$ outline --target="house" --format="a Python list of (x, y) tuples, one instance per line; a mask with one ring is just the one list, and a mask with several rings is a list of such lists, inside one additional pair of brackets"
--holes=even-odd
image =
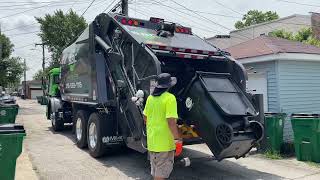
[[(264, 96), (264, 105), (265, 111), (274, 112), (283, 112), (288, 114), (289, 116), (293, 113), (320, 113), (320, 48), (313, 46), (304, 44), (300, 42), (292, 41), (273, 37), (261, 36), (246, 42), (244, 42), (226, 49), (234, 57), (243, 64), (248, 71), (248, 91), (255, 93), (262, 93)], [(293, 140), (290, 120), (285, 121), (284, 138), (287, 142)]]
[[(36, 99), (37, 96), (41, 96), (43, 95), (42, 84), (41, 80), (33, 80), (29, 81), (25, 81), (27, 82), (23, 81), (22, 84), (22, 92), (25, 92), (26, 94), (26, 98), (29, 99)], [(26, 91), (24, 91), (24, 89), (26, 86)]]
[(271, 32), (275, 30), (279, 30), (283, 29), (289, 32), (296, 33), (303, 28), (311, 27), (312, 22), (315, 23), (319, 22), (315, 13), (314, 12), (313, 18), (313, 22), (310, 15), (303, 15), (295, 14), (290, 16), (267, 22), (254, 25), (237, 30), (231, 31), (229, 35), (217, 35), (213, 37), (205, 39), (220, 49), (224, 49), (258, 37), (262, 35), (267, 35)]

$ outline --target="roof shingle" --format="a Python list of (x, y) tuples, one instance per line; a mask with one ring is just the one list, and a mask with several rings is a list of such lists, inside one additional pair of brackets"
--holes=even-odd
[(226, 51), (231, 53), (232, 56), (237, 59), (241, 59), (246, 58), (267, 55), (271, 54), (286, 53), (292, 53), (315, 54), (320, 54), (320, 48), (315, 46), (305, 44), (297, 41), (293, 41), (280, 38), (273, 37), (267, 36), (261, 36), (256, 38), (242, 43), (228, 48), (227, 47)]

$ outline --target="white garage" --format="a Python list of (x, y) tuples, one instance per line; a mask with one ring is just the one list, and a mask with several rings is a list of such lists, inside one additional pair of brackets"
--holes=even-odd
[(31, 97), (31, 99), (36, 99), (37, 96), (42, 96), (43, 94), (43, 90), (42, 89), (38, 90), (40, 89), (30, 89)]

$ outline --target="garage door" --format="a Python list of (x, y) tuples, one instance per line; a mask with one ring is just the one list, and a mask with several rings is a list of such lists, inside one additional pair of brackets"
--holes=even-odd
[(264, 111), (267, 112), (268, 110), (268, 105), (267, 88), (267, 78), (266, 74), (252, 73), (253, 74), (248, 74), (248, 82), (247, 87), (249, 91), (250, 92), (254, 94), (263, 94), (264, 106)]
[(43, 94), (43, 90), (31, 90), (31, 99), (36, 99), (36, 96), (42, 96)]

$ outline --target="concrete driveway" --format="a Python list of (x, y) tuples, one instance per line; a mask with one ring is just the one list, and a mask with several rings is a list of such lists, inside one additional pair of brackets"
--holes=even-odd
[[(24, 151), (17, 161), (17, 174), (16, 179), (24, 179), (30, 177), (26, 179), (59, 179), (77, 180), (96, 179), (94, 180), (107, 179), (113, 180), (122, 179), (151, 179), (149, 172), (149, 164), (145, 155), (126, 149), (98, 159), (91, 158), (87, 150), (82, 150), (76, 147), (70, 127), (66, 130), (57, 134), (51, 130), (51, 123), (45, 119), (45, 106), (41, 106), (32, 100), (18, 100), (20, 107), (20, 111), (17, 120), (18, 123), (22, 123), (27, 131), (27, 136), (24, 142)], [(202, 161), (192, 164), (191, 167), (178, 167), (174, 169), (171, 179), (191, 180), (204, 179), (221, 180), (250, 179), (254, 180), (261, 179), (309, 179), (320, 180), (320, 168), (303, 162), (298, 162), (293, 158), (289, 159), (275, 160), (266, 159), (261, 155), (253, 155), (248, 157), (237, 160), (233, 159), (223, 160), (222, 162), (212, 161)], [(186, 148), (184, 153), (192, 157), (206, 157), (212, 154), (205, 145), (194, 145)], [(32, 176), (32, 168), (38, 176)]]

